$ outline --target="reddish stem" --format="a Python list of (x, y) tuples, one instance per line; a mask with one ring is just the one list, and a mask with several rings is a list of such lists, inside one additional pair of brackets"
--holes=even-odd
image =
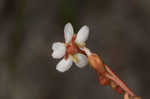
[(127, 86), (122, 80), (120, 80), (118, 76), (106, 65), (105, 66), (105, 67), (108, 72), (109, 73), (110, 73), (110, 75), (108, 74), (104, 75), (106, 76), (110, 79), (112, 80), (118, 85), (126, 92), (130, 95), (132, 96), (136, 96), (135, 95)]

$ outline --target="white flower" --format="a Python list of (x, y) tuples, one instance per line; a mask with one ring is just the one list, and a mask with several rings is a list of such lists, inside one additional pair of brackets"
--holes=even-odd
[(86, 54), (87, 53), (83, 50), (85, 45), (85, 41), (88, 39), (89, 33), (89, 29), (86, 25), (82, 27), (81, 28), (77, 34), (74, 34), (74, 31), (72, 26), (71, 23), (67, 23), (64, 28), (64, 33), (65, 43), (57, 42), (53, 43), (52, 47), (53, 53), (52, 52), (52, 57), (56, 59), (61, 59), (59, 58), (65, 57), (57, 64), (56, 69), (61, 72), (64, 72), (70, 69), (74, 61), (74, 63), (75, 63), (77, 67), (82, 68), (88, 64), (88, 60)]

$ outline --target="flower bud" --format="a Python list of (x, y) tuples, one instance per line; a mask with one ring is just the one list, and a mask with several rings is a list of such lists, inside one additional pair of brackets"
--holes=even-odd
[(101, 59), (97, 54), (93, 53), (90, 53), (92, 54), (88, 56), (88, 60), (91, 67), (95, 70), (96, 70), (96, 72), (101, 74), (102, 76), (106, 71), (104, 67), (103, 61)]
[(122, 94), (123, 92), (122, 88), (120, 86), (116, 85), (116, 82), (115, 84), (112, 80), (110, 83), (110, 87), (117, 92), (117, 93)]
[(101, 85), (105, 86), (109, 84), (110, 80), (107, 78), (101, 75), (101, 76), (98, 77), (98, 80)]
[(115, 89), (116, 92), (120, 94), (124, 93), (123, 92), (123, 91), (121, 87), (117, 86)]

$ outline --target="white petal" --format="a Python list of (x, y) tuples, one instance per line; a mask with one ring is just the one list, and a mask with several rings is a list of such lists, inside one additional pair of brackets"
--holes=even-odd
[(54, 42), (52, 46), (53, 54), (52, 52), (52, 57), (58, 59), (62, 58), (65, 54), (66, 50), (66, 48), (64, 44), (64, 43), (59, 42), (55, 42), (55, 44)]
[(71, 42), (72, 37), (74, 33), (73, 27), (72, 27), (71, 23), (67, 23), (64, 28), (64, 33), (65, 41), (67, 44), (70, 40)]
[(55, 50), (59, 50), (57, 49), (64, 48), (65, 47), (64, 43), (58, 42), (54, 42), (52, 45), (52, 49)]
[(56, 69), (57, 70), (61, 72), (64, 72), (70, 69), (72, 65), (73, 62), (72, 61), (69, 57), (67, 60), (63, 59), (57, 64)]
[(55, 59), (59, 59), (63, 57), (64, 55), (65, 54), (61, 51), (55, 51), (52, 53), (52, 57)]
[(85, 67), (88, 63), (88, 59), (85, 55), (81, 54), (76, 54), (78, 60), (77, 64), (76, 62), (77, 67), (81, 68)]
[(89, 29), (86, 25), (82, 27), (79, 31), (77, 35), (77, 37), (75, 41), (78, 43), (83, 43), (88, 39), (89, 33)]

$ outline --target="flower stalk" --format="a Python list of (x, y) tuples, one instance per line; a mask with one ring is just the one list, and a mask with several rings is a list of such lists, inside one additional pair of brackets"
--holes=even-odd
[[(100, 57), (96, 54), (94, 53), (90, 53), (90, 55), (88, 55), (88, 60), (91, 67), (97, 72), (99, 79), (100, 84), (106, 86), (106, 85), (110, 85), (110, 87), (120, 94), (124, 93), (122, 92), (126, 93), (123, 95), (125, 95), (124, 99), (141, 99), (141, 98), (136, 96), (128, 87), (125, 83), (121, 80), (120, 79), (109, 67), (105, 64), (104, 63)], [(85, 51), (86, 53), (87, 48)], [(128, 98), (127, 96), (128, 94)]]

